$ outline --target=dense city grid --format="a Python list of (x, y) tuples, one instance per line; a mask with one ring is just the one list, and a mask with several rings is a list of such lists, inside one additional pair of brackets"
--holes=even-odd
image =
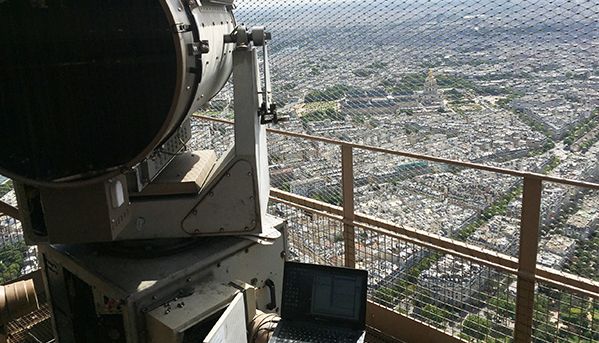
[[(290, 116), (280, 129), (368, 145), (591, 182), (597, 182), (599, 143), (599, 66), (598, 49), (599, 5), (590, 1), (359, 1), (326, 2), (250, 0), (238, 3), (238, 21), (250, 25), (264, 24), (273, 34), (270, 53), (274, 97), (279, 106), (279, 114)], [(355, 201), (356, 211), (409, 227), (452, 238), (504, 254), (517, 257), (523, 180), (515, 177), (355, 149), (354, 154)], [(356, 248), (357, 266), (371, 271), (372, 298), (377, 302), (468, 339), (507, 342), (512, 337), (515, 309), (515, 278), (489, 268), (364, 230), (359, 236)], [(596, 229), (599, 218), (599, 192), (545, 182), (542, 195), (538, 264), (598, 280), (599, 276)], [(341, 206), (339, 146), (272, 134), (269, 138), (272, 187)], [(599, 338), (595, 303), (571, 294), (562, 294), (540, 283), (535, 311), (534, 336), (536, 341), (579, 341)], [(302, 261), (343, 265), (343, 231), (340, 224), (279, 204), (272, 204), (273, 213), (289, 218), (294, 238), (290, 242), (294, 257)], [(209, 137), (222, 152), (230, 142), (230, 127), (200, 121), (195, 124), (200, 142)], [(227, 87), (203, 114), (232, 119), (232, 90)]]

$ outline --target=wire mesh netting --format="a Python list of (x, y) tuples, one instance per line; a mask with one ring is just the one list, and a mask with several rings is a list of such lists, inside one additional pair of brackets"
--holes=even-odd
[[(248, 26), (265, 25), (273, 34), (270, 56), (274, 97), (281, 113), (291, 117), (280, 129), (379, 147), (591, 182), (597, 182), (599, 78), (598, 40), (599, 3), (591, 1), (299, 1), (245, 1), (238, 1), (237, 19)], [(445, 236), (506, 255), (517, 256), (522, 205), (522, 179), (504, 175), (353, 148), (354, 198), (356, 212), (441, 236)], [(469, 340), (508, 342), (513, 338), (516, 294), (516, 276), (375, 232), (361, 229), (356, 232), (356, 264), (371, 271), (371, 300)], [(545, 182), (541, 197), (538, 265), (596, 279), (594, 255), (598, 245), (594, 233), (599, 217), (591, 199), (595, 191)], [(278, 147), (269, 149), (276, 172), (271, 174), (276, 187), (292, 191), (279, 180), (294, 180), (293, 165), (315, 160), (314, 153), (339, 158), (339, 146), (312, 142), (318, 148), (301, 146), (302, 153), (288, 153)], [(543, 328), (534, 331), (534, 341), (577, 341), (590, 338), (581, 334), (590, 324), (577, 335), (542, 337)], [(276, 203), (294, 213), (294, 220), (318, 222), (317, 216)], [(343, 236), (326, 241), (342, 252)], [(304, 224), (299, 242), (311, 241), (306, 236), (319, 228), (306, 229)], [(294, 258), (304, 259), (303, 245), (297, 244)], [(344, 232), (339, 220), (335, 234)], [(320, 174), (310, 181), (322, 183)], [(271, 136), (273, 141), (289, 139)]]
[[(356, 267), (369, 271), (369, 300), (413, 318), (452, 335), (469, 339), (479, 339), (494, 342), (508, 342), (514, 329), (516, 288), (516, 276), (414, 243), (396, 234), (379, 229), (355, 229), (355, 255)], [(293, 206), (273, 201), (270, 207), (270, 213), (288, 218), (288, 241), (291, 260), (332, 265), (343, 265), (345, 249), (342, 222), (317, 213), (311, 213)]]
[(234, 143), (234, 127), (230, 124), (208, 121), (192, 117), (191, 125), (192, 129), (192, 137), (188, 143), (188, 149), (193, 150), (214, 150), (219, 157), (223, 155)]
[(290, 205), (278, 202), (271, 202), (269, 205), (269, 213), (287, 219), (287, 244), (289, 251), (288, 259), (302, 262), (338, 266), (344, 265), (345, 259), (344, 234), (342, 222), (340, 220), (303, 210)]
[(452, 335), (468, 339), (479, 339), (489, 341), (507, 342), (512, 336), (515, 314), (515, 276), (501, 272), (495, 269), (412, 243), (393, 236), (367, 230), (358, 230), (356, 236), (356, 263), (358, 267), (369, 270), (370, 282), (370, 299), (374, 302), (402, 313)]
[(587, 297), (560, 289), (543, 283), (537, 283), (535, 290), (536, 291), (534, 305), (533, 324), (534, 342), (591, 342), (599, 339), (599, 304), (597, 299)]
[(271, 186), (279, 189), (334, 205), (342, 206), (341, 165), (341, 150), (338, 146), (321, 142), (275, 134), (268, 134), (268, 148), (270, 167), (270, 178)]
[(457, 239), (508, 255), (516, 256), (518, 248), (520, 216), (522, 179), (506, 175), (415, 159), (356, 149), (354, 161), (354, 194), (357, 212), (393, 222), (399, 225)]
[[(598, 132), (596, 111), (599, 68), (597, 57), (597, 36), (599, 5), (593, 1), (523, 1), (474, 1), (355, 1), (243, 0), (237, 2), (236, 15), (239, 23), (265, 26), (274, 34), (269, 46), (274, 100), (278, 103), (279, 113), (290, 116), (290, 121), (281, 125), (282, 129), (449, 158), (490, 164), (512, 161), (515, 167), (528, 169), (531, 160), (518, 167), (518, 161), (545, 153), (571, 152), (594, 157)], [(224, 117), (232, 117), (232, 89), (229, 85), (204, 113)]]
[(542, 266), (574, 274), (594, 280), (599, 280), (599, 268), (597, 264), (596, 253), (599, 242), (596, 231), (599, 218), (597, 214), (599, 210), (599, 192), (595, 190), (546, 182), (543, 186), (542, 199), (540, 213), (539, 250), (537, 257), (537, 263)]

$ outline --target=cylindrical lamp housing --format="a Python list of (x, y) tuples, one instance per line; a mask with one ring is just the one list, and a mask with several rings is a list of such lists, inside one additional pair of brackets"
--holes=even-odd
[(26, 183), (41, 185), (65, 185), (84, 182), (114, 175), (139, 163), (173, 134), (184, 120), (214, 96), (228, 80), (232, 70), (233, 43), (224, 43), (223, 37), (235, 29), (231, 0), (183, 0), (0, 0), (0, 173)]

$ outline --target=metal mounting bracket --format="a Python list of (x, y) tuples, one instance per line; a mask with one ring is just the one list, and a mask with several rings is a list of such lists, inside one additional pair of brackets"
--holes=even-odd
[(251, 164), (243, 159), (236, 162), (208, 192), (204, 198), (198, 203), (182, 222), (182, 227), (185, 232), (191, 235), (246, 233), (252, 233), (256, 227), (258, 211), (256, 204), (256, 196), (253, 185), (253, 173)]

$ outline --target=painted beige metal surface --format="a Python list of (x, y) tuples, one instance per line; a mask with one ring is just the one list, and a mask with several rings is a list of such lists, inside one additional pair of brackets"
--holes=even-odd
[(384, 307), (369, 301), (367, 304), (367, 309), (366, 324), (376, 328), (385, 333), (405, 342), (424, 343), (456, 343), (467, 342), (443, 332), (435, 328), (420, 322)]
[(159, 176), (145, 187), (138, 195), (143, 196), (166, 195), (189, 194), (197, 194), (200, 190), (216, 161), (216, 153), (211, 150), (189, 152), (178, 156), (170, 163), (168, 168), (165, 168)]

